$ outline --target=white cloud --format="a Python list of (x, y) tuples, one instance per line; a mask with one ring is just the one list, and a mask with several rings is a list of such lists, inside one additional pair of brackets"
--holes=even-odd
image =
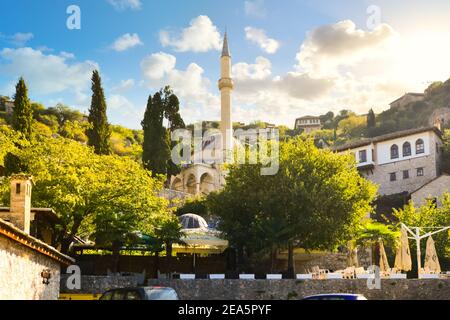
[[(72, 53), (67, 52), (63, 51), (61, 51), (60, 54), (60, 56), (66, 59), (75, 59), (75, 55)], [(38, 50), (41, 51), (43, 50)]]
[(108, 119), (113, 123), (119, 123), (129, 128), (141, 129), (140, 123), (142, 121), (145, 109), (144, 107), (138, 107), (126, 97), (122, 95), (118, 94), (113, 94), (107, 98), (108, 114)]
[(249, 40), (259, 45), (261, 49), (270, 54), (272, 54), (276, 53), (279, 48), (280, 45), (278, 41), (267, 36), (265, 30), (251, 27), (247, 27), (245, 28), (246, 38)]
[(160, 31), (160, 41), (163, 47), (171, 47), (178, 52), (185, 52), (189, 51), (196, 52), (206, 52), (212, 50), (221, 50), (221, 36), (216, 26), (212, 22), (208, 16), (201, 15), (190, 21), (190, 26), (182, 30), (179, 35), (172, 36), (170, 32), (166, 30)]
[(117, 110), (127, 112), (134, 109), (133, 105), (127, 98), (122, 95), (112, 95), (108, 97), (107, 102), (108, 107), (112, 109), (113, 110)]
[(111, 46), (113, 50), (120, 52), (125, 51), (136, 46), (143, 45), (138, 35), (139, 34), (134, 33), (134, 34), (127, 33), (123, 35), (116, 39), (112, 46)]
[(144, 75), (149, 79), (154, 80), (158, 80), (162, 78), (170, 72), (175, 68), (176, 61), (176, 57), (172, 55), (162, 52), (152, 54), (144, 58), (141, 62), (141, 69)]
[(0, 32), (0, 39), (4, 39), (11, 44), (15, 46), (20, 47), (25, 46), (27, 42), (34, 38), (34, 37), (33, 33), (23, 33), (19, 32), (14, 34), (15, 35), (5, 35)]
[(11, 42), (16, 45), (19, 46), (23, 46), (35, 36), (31, 33), (17, 33), (12, 36), (11, 37)]
[(267, 58), (261, 57), (257, 57), (254, 64), (238, 63), (233, 66), (233, 77), (235, 80), (235, 92), (237, 100), (244, 104), (253, 104), (266, 111), (273, 112), (273, 105), (267, 105), (268, 102), (272, 103), (277, 100), (286, 102), (284, 106), (278, 105), (276, 109), (285, 108), (304, 103), (304, 101), (312, 101), (324, 97), (332, 88), (334, 83), (332, 79), (313, 78), (309, 75), (305, 73), (290, 72), (282, 76), (272, 76), (271, 63)]
[(183, 116), (188, 122), (196, 120), (217, 119), (220, 104), (219, 97), (211, 92), (211, 82), (208, 78), (204, 77), (204, 69), (195, 63), (189, 64), (186, 70), (182, 70), (176, 69), (176, 56), (161, 52), (147, 56), (141, 63), (141, 69), (146, 79), (146, 83), (151, 89), (158, 90), (167, 85), (171, 86), (177, 96), (180, 98), (182, 106), (181, 111)]
[(372, 58), (381, 55), (385, 55), (385, 51), (391, 42), (397, 35), (394, 31), (388, 24), (382, 24), (372, 31), (366, 31), (356, 28), (355, 24), (349, 20), (345, 20), (334, 24), (321, 26), (311, 31), (302, 45), (300, 51), (297, 55), (298, 64), (298, 68), (306, 70), (310, 72), (325, 73), (334, 73), (337, 66), (351, 66), (365, 59)]
[(257, 57), (255, 64), (240, 63), (234, 64), (232, 70), (233, 76), (236, 80), (240, 81), (252, 79), (253, 80), (260, 80), (267, 79), (271, 74), (271, 68), (272, 66), (271, 61), (263, 57)]
[(263, 18), (265, 17), (267, 12), (266, 11), (265, 7), (264, 0), (252, 0), (250, 1), (245, 1), (244, 6), (245, 11), (246, 15), (255, 17), (259, 18)]
[(49, 54), (47, 55), (40, 51), (28, 47), (15, 49), (6, 48), (0, 51), (0, 73), (9, 76), (15, 80), (22, 75), (29, 86), (30, 90), (35, 91), (39, 94), (44, 94), (57, 93), (66, 90), (77, 91), (81, 92), (89, 88), (92, 71), (99, 68), (95, 62), (90, 61), (67, 63), (67, 54), (57, 55)]
[(120, 84), (112, 88), (112, 91), (117, 92), (123, 92), (127, 91), (133, 87), (134, 87), (135, 83), (135, 80), (133, 79), (127, 79), (125, 80), (121, 80)]
[(127, 9), (136, 10), (140, 10), (142, 6), (142, 4), (140, 0), (107, 0), (107, 2), (113, 6), (117, 11), (122, 11)]

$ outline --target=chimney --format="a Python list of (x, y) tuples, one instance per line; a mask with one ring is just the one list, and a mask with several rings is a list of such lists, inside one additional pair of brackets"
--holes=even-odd
[(31, 201), (32, 181), (32, 177), (28, 175), (22, 174), (18, 174), (11, 176), (11, 189), (10, 202), (9, 221), (22, 230), (28, 234), (30, 234), (31, 212)]

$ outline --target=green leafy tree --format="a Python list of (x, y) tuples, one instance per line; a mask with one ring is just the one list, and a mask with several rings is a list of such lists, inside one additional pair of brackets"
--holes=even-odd
[(93, 146), (96, 153), (99, 154), (107, 155), (111, 153), (110, 139), (111, 133), (111, 129), (107, 119), (107, 115), (106, 112), (107, 108), (103, 89), (101, 83), (101, 79), (98, 71), (94, 70), (92, 78), (92, 97), (88, 120), (92, 127), (87, 130), (86, 134), (88, 138), (88, 145)]
[(327, 150), (317, 149), (311, 140), (304, 141), (300, 138), (295, 138), (281, 144), (279, 170), (274, 176), (261, 176), (261, 165), (234, 165), (230, 167), (225, 188), (221, 192), (208, 195), (208, 201), (211, 213), (219, 216), (221, 220), (219, 227), (225, 234), (232, 245), (236, 246), (243, 256), (268, 248), (274, 250), (273, 245), (288, 247), (288, 271), (292, 276), (295, 272), (293, 258), (294, 248), (299, 247), (306, 250), (317, 249), (330, 249), (349, 238), (363, 216), (372, 211), (371, 205), (376, 193), (376, 187), (370, 182), (359, 175), (353, 157), (340, 155)]
[[(412, 201), (409, 204), (405, 205), (403, 209), (394, 209), (394, 216), (401, 222), (408, 226), (425, 228), (423, 231), (431, 231), (427, 228), (432, 228), (450, 226), (450, 194), (446, 193), (440, 200), (440, 206), (437, 206), (435, 202), (429, 201), (417, 209)], [(450, 232), (441, 232), (432, 236), (435, 242), (437, 253), (439, 258), (450, 258)], [(426, 241), (421, 241), (421, 252), (425, 255)], [(416, 252), (416, 246), (414, 241), (410, 242), (411, 248), (411, 252)]]
[(157, 221), (157, 226), (155, 229), (155, 235), (158, 240), (164, 243), (166, 251), (166, 266), (167, 274), (170, 276), (172, 253), (173, 248), (173, 244), (179, 243), (182, 244), (182, 238), (183, 236), (181, 223), (176, 215), (170, 213), (170, 214), (160, 217)]
[(191, 213), (199, 215), (203, 217), (205, 217), (208, 215), (208, 211), (206, 201), (207, 200), (203, 197), (194, 197), (188, 199), (180, 206), (176, 209), (176, 215), (180, 216), (182, 215)]
[[(61, 224), (54, 241), (55, 246), (62, 245), (62, 252), (67, 252), (74, 236), (79, 235), (90, 238), (98, 226), (100, 231), (109, 228), (123, 230), (115, 227), (115, 223), (125, 223), (129, 231), (137, 231), (153, 234), (156, 219), (167, 214), (167, 201), (159, 197), (158, 193), (162, 186), (162, 180), (152, 177), (140, 164), (129, 158), (115, 155), (96, 155), (92, 149), (72, 140), (61, 138), (49, 138), (36, 142), (28, 147), (18, 150), (14, 153), (27, 169), (23, 172), (33, 174), (35, 183), (33, 190), (33, 206), (53, 208), (61, 219)], [(8, 203), (7, 198), (9, 194), (9, 183), (6, 178), (3, 183), (5, 198), (4, 202)], [(80, 230), (89, 230), (84, 234), (79, 234)]]
[(30, 101), (28, 97), (28, 91), (27, 87), (23, 78), (20, 78), (16, 86), (16, 92), (14, 98), (14, 104), (12, 122), (12, 126), (14, 130), (21, 132), (26, 139), (31, 140), (32, 136), (33, 112)]
[(361, 224), (355, 231), (354, 239), (355, 244), (363, 247), (371, 249), (372, 261), (378, 261), (378, 244), (381, 239), (386, 246), (386, 247), (392, 249), (397, 246), (397, 241), (400, 235), (398, 231), (394, 230), (394, 226), (385, 224), (370, 219), (366, 219)]

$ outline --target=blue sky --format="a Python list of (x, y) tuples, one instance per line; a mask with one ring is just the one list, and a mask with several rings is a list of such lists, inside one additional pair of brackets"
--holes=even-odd
[[(23, 75), (29, 86), (31, 98), (48, 106), (60, 102), (84, 111), (88, 109), (90, 101), (90, 74), (93, 68), (100, 68), (108, 101), (110, 122), (138, 129), (148, 95), (166, 84), (171, 85), (182, 102), (182, 114), (186, 121), (218, 120), (220, 106), (217, 86), (221, 38), (226, 27), (229, 33), (236, 87), (233, 102), (233, 119), (245, 122), (260, 120), (292, 126), (296, 117), (308, 114), (321, 114), (347, 108), (363, 113), (373, 106), (377, 112), (387, 108), (388, 103), (404, 92), (423, 90), (430, 81), (444, 80), (450, 77), (449, 63), (450, 3), (446, 1), (409, 1), (407, 5), (402, 1), (276, 1), (270, 0), (226, 1), (196, 0), (185, 1), (121, 0), (1, 0), (0, 5), (1, 18), (0, 25), (0, 94), (11, 95), (18, 77)], [(81, 9), (81, 30), (70, 30), (66, 27), (67, 9), (72, 4)]]

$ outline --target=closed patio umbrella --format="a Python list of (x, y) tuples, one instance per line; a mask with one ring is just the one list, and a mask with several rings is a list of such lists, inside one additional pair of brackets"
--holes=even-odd
[(406, 229), (402, 228), (401, 227), (401, 231), (400, 244), (397, 249), (396, 254), (395, 263), (394, 267), (398, 270), (406, 271), (410, 271), (412, 267), (412, 263), (411, 256), (408, 239), (407, 233)]
[(390, 271), (390, 268), (387, 257), (382, 240), (380, 240), (379, 244), (380, 256), (380, 260), (379, 265), (381, 273), (382, 272), (386, 272)]
[(440, 265), (436, 251), (434, 241), (431, 236), (430, 236), (427, 241), (426, 245), (425, 268), (426, 270), (427, 268), (431, 271), (436, 273), (440, 273), (441, 271)]
[(358, 260), (357, 249), (350, 240), (347, 244), (347, 252), (348, 250), (347, 257), (347, 267), (358, 267)]

